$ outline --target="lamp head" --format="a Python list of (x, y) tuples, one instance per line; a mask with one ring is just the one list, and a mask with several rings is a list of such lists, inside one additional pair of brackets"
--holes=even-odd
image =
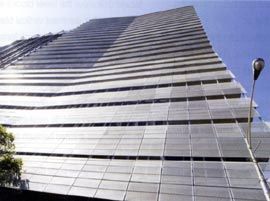
[(258, 58), (254, 60), (253, 59), (252, 66), (253, 70), (254, 80), (257, 80), (260, 74), (264, 67), (265, 62), (264, 61), (262, 58)]

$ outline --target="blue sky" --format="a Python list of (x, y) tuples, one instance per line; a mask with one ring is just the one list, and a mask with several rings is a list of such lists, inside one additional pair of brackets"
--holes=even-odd
[(205, 1), (155, 0), (52, 0), (0, 0), (0, 24), (1, 28), (0, 37), (0, 47), (24, 36), (29, 37), (35, 34), (45, 34), (49, 32), (57, 32), (63, 30), (69, 30), (90, 19), (117, 16), (132, 16), (190, 5), (194, 6), (202, 22), (213, 47), (228, 67), (236, 75), (236, 80), (240, 81), (246, 90), (250, 92), (252, 78), (251, 63), (254, 58), (261, 57), (265, 59), (266, 64), (265, 68), (256, 84), (255, 100), (259, 105), (259, 111), (263, 119), (270, 121), (270, 93), (268, 92), (270, 87), (270, 23), (270, 1), (223, 1), (219, 0)]

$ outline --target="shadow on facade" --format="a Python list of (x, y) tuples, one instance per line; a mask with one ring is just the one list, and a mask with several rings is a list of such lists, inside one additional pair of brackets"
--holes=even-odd
[[(105, 199), (92, 198), (82, 197), (78, 196), (64, 195), (49, 193), (40, 192), (27, 190), (8, 188), (6, 187), (0, 187), (0, 201), (110, 201)], [(27, 182), (26, 185), (27, 187)]]

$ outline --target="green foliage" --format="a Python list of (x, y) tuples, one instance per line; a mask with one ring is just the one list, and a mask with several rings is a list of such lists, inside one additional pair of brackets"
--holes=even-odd
[(7, 131), (6, 128), (0, 125), (0, 186), (6, 186), (15, 185), (20, 181), (22, 165), (23, 165), (22, 161), (23, 160), (14, 158), (13, 155), (15, 151), (14, 138), (13, 134)]

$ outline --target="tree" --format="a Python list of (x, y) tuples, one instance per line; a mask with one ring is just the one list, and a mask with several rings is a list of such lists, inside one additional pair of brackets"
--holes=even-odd
[(6, 128), (0, 125), (0, 186), (6, 186), (17, 185), (19, 182), (21, 178), (21, 172), (22, 166), (23, 164), (21, 159), (15, 158), (13, 156), (15, 152), (14, 138), (13, 134), (7, 131)]

